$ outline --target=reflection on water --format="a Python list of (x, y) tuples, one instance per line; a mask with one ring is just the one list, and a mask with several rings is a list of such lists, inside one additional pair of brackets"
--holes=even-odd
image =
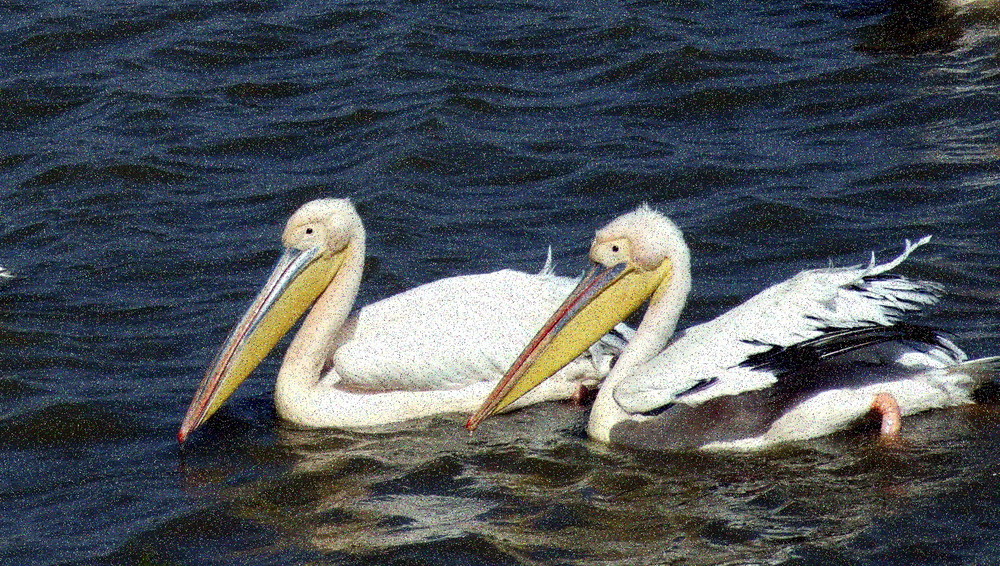
[(650, 453), (619, 450), (581, 439), (584, 409), (553, 403), (502, 417), (471, 436), (463, 430), (461, 415), (422, 420), (386, 433), (353, 433), (280, 428), (277, 447), (286, 453), (288, 467), (277, 476), (218, 491), (237, 514), (273, 527), (288, 544), (305, 546), (323, 554), (364, 558), (417, 555), (441, 564), (462, 554), (493, 563), (553, 560), (563, 563), (656, 563), (715, 564), (796, 559), (819, 564), (856, 544), (868, 549), (872, 542), (855, 540), (899, 521), (909, 521), (938, 498), (950, 496), (988, 475), (992, 466), (973, 455), (975, 436), (1000, 431), (1000, 413), (988, 406), (925, 414), (907, 420), (903, 446), (881, 446), (873, 429), (858, 429), (838, 436), (760, 454)]

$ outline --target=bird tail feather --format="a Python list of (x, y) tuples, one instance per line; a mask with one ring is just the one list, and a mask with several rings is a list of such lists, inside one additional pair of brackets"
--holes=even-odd
[(982, 385), (988, 383), (994, 383), (1000, 386), (1000, 356), (994, 356), (965, 361), (949, 368), (950, 371), (956, 371), (961, 372), (971, 377), (975, 385)]

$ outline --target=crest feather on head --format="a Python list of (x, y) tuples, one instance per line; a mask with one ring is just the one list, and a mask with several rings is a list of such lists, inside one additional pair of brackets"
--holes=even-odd
[(681, 231), (668, 217), (650, 207), (646, 202), (633, 211), (621, 215), (596, 232), (595, 243), (599, 243), (624, 238), (629, 240), (634, 260), (645, 269), (655, 269), (668, 256), (675, 265), (689, 265), (689, 253)]

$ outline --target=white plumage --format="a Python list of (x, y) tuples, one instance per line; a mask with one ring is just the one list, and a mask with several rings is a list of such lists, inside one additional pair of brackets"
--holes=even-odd
[[(276, 398), (282, 417), (306, 426), (351, 428), (377, 426), (430, 415), (474, 410), (493, 387), (539, 326), (574, 287), (574, 279), (547, 274), (529, 274), (508, 269), (492, 273), (454, 277), (429, 283), (364, 307), (347, 326), (349, 336), (342, 336), (318, 385), (310, 396), (296, 394), (294, 407)], [(595, 389), (626, 341), (609, 334), (543, 384), (510, 408), (514, 409), (543, 401), (567, 399), (577, 394), (581, 386)], [(632, 330), (621, 324), (617, 329), (626, 338)]]
[[(323, 379), (340, 378), (347, 386), (371, 390), (394, 390), (423, 391), (461, 388), (482, 381), (494, 381), (498, 379), (549, 314), (575, 287), (574, 279), (547, 274), (531, 274), (510, 270), (503, 270), (493, 273), (452, 277), (426, 284), (366, 306), (358, 313), (350, 339), (335, 351), (332, 370), (338, 374)], [(610, 355), (601, 355), (597, 350), (598, 363), (605, 365), (604, 372), (610, 367)], [(594, 386), (601, 376), (595, 366), (588, 381)]]
[[(776, 346), (785, 347), (818, 337), (832, 328), (852, 328), (861, 325), (890, 325), (938, 301), (939, 286), (898, 277), (883, 279), (878, 278), (900, 264), (917, 248), (931, 239), (926, 237), (913, 244), (907, 242), (904, 252), (892, 261), (881, 265), (876, 264), (874, 254), (868, 266), (815, 269), (802, 272), (761, 292), (740, 305), (712, 320), (677, 333), (667, 348), (623, 378), (614, 391), (615, 400), (627, 411), (633, 413), (646, 412), (676, 401), (688, 404), (698, 404), (710, 398), (765, 388), (775, 383), (776, 377), (772, 371), (742, 365), (750, 356), (764, 352)], [(712, 385), (678, 399), (678, 395), (710, 380), (714, 380)]]

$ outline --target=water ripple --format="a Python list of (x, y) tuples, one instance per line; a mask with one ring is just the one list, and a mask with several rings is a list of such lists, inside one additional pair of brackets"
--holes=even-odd
[(996, 221), (1000, 123), (995, 15), (837, 2), (647, 1), (566, 3), (546, 0), (351, 2), (337, 4), (150, 0), (140, 3), (8, 2), (0, 33), (0, 172), (0, 264), (18, 274), (0, 288), (0, 454), (12, 472), (0, 478), (0, 502), (18, 511), (0, 523), (0, 562), (22, 564), (245, 563), (706, 564), (940, 561), (995, 562), (992, 463), (1000, 419), (990, 406), (922, 415), (906, 422), (906, 447), (878, 447), (867, 428), (761, 455), (647, 454), (610, 449), (585, 440), (586, 409), (556, 403), (505, 416), (470, 438), (458, 414), (420, 420), (379, 432), (302, 431), (277, 419), (270, 394), (280, 355), (272, 356), (183, 452), (175, 446), (177, 424), (208, 362), (279, 254), (281, 224), (303, 201), (324, 196), (351, 196), (366, 222), (368, 254), (358, 305), (437, 278), (510, 267), (537, 272), (551, 245), (559, 273), (578, 273), (596, 227), (643, 201), (666, 211), (683, 227), (692, 250), (695, 285), (682, 324), (699, 322), (800, 269), (896, 253), (904, 238), (935, 236), (906, 267), (908, 275), (942, 281), (951, 291), (933, 318), (978, 355), (996, 354), (1000, 227)]

